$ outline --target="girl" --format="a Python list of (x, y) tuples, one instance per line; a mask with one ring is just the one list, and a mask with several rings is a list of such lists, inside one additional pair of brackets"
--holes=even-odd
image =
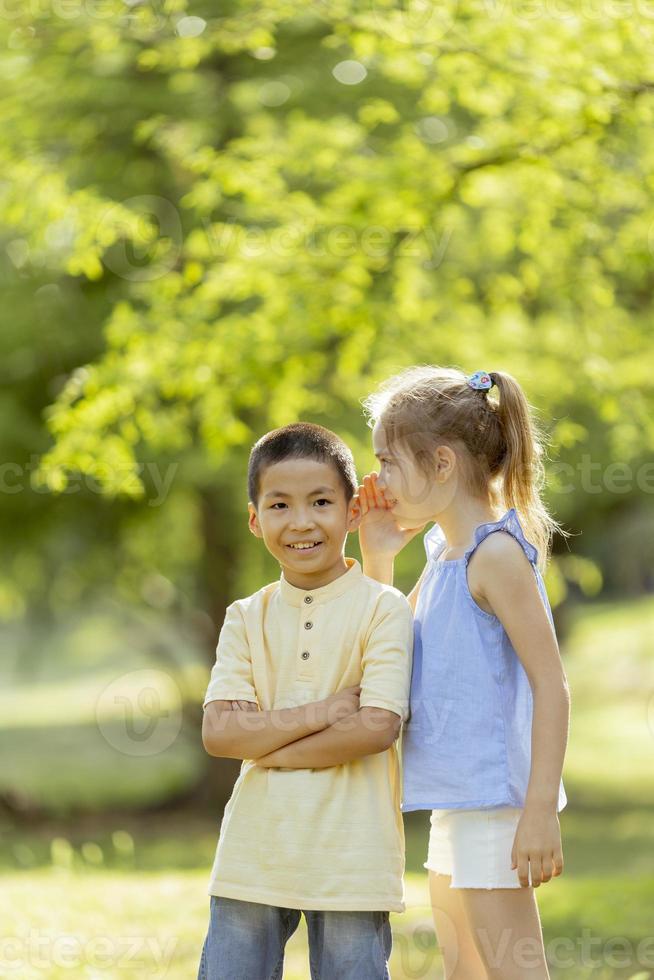
[[(563, 872), (563, 860), (558, 812), (567, 804), (561, 776), (568, 731), (570, 697), (542, 576), (553, 531), (561, 529), (548, 514), (540, 496), (542, 452), (526, 398), (517, 381), (510, 374), (478, 372), (468, 378), (458, 370), (419, 365), (393, 377), (363, 401), (381, 473), (367, 475), (358, 490), (360, 544), (364, 574), (392, 585), (394, 556), (430, 521), (436, 522), (424, 537), (428, 563), (409, 597), (416, 621), (409, 718), (403, 731), (403, 811), (431, 810), (427, 867), (435, 927), (444, 958), (446, 980), (542, 980), (549, 977), (534, 889)], [(488, 397), (492, 386), (498, 389), (498, 400)]]

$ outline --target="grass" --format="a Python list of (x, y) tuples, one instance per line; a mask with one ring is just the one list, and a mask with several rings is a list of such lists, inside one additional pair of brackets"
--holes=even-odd
[(579, 608), (574, 616), (569, 639), (562, 653), (572, 693), (572, 714), (570, 738), (564, 773), (564, 782), (572, 788), (573, 804), (621, 809), (629, 801), (654, 806), (654, 597), (648, 596), (626, 603), (603, 603)]
[[(216, 822), (174, 814), (159, 818), (102, 826), (90, 819), (68, 837), (59, 836), (65, 829), (54, 824), (35, 835), (15, 830), (6, 838), (4, 855), (25, 863), (30, 848), (33, 864), (29, 873), (4, 869), (0, 908), (4, 937), (14, 937), (14, 972), (4, 963), (2, 978), (63, 980), (72, 977), (179, 980), (195, 977), (208, 917), (207, 879), (217, 833)], [(582, 817), (571, 815), (566, 830), (568, 864), (563, 878), (538, 890), (546, 945), (551, 958), (564, 955), (566, 962), (551, 971), (556, 980), (590, 978), (627, 978), (643, 970), (654, 949), (637, 949), (651, 929), (652, 875), (638, 873), (638, 856), (625, 834), (612, 836), (610, 819), (597, 817), (589, 828)], [(394, 980), (441, 977), (441, 962), (432, 927), (425, 874), (419, 866), (426, 842), (426, 822), (412, 817), (408, 822), (407, 912), (392, 916), (394, 948), (391, 966)], [(306, 980), (306, 930), (303, 920), (288, 945), (285, 979)], [(646, 850), (652, 851), (654, 832), (647, 811), (628, 814)], [(588, 853), (608, 854), (609, 861), (600, 867), (586, 864), (576, 850), (581, 839)], [(611, 956), (626, 965), (611, 967)]]
[[(180, 980), (195, 977), (208, 917), (207, 886), (220, 820), (187, 811), (137, 816), (126, 811), (112, 817), (110, 808), (128, 807), (163, 796), (196, 777), (197, 751), (183, 733), (166, 746), (167, 728), (162, 726), (160, 751), (148, 756), (134, 755), (139, 743), (121, 744), (119, 718), (103, 693), (114, 674), (97, 654), (92, 664), (59, 682), (45, 675), (39, 685), (7, 688), (0, 699), (5, 757), (0, 786), (18, 793), (39, 794), (41, 804), (55, 803), (54, 816), (31, 827), (0, 823), (0, 867), (3, 875), (0, 908), (4, 942), (0, 948), (0, 977), (30, 980), (162, 978)], [(573, 695), (573, 722), (564, 778), (570, 803), (561, 815), (566, 866), (564, 876), (537, 891), (553, 980), (654, 980), (654, 936), (651, 918), (651, 896), (654, 891), (654, 783), (652, 718), (654, 598), (632, 602), (579, 608), (563, 655)], [(392, 916), (394, 946), (391, 969), (394, 980), (441, 978), (441, 962), (431, 922), (426, 874), (422, 867), (427, 840), (428, 814), (407, 815), (407, 912)], [(287, 946), (285, 980), (308, 980), (304, 919)], [(193, 666), (181, 668), (175, 684), (185, 693), (203, 685)], [(175, 707), (177, 695), (164, 677), (151, 684), (163, 707)], [(95, 811), (72, 822), (65, 815), (82, 801)], [(122, 671), (128, 691), (131, 672), (149, 667), (144, 658)], [(174, 728), (177, 717), (172, 709), (167, 722)]]

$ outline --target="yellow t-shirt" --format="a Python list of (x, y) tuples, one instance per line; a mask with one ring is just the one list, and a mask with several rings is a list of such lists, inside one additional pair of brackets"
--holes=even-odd
[[(375, 910), (404, 911), (404, 835), (400, 803), (401, 784), (397, 741), (387, 750), (333, 767), (318, 769), (265, 769), (245, 759), (223, 817), (208, 893), (248, 901), (304, 910)], [(413, 617), (406, 597), (396, 589), (364, 576), (359, 561), (346, 557), (347, 571), (328, 585), (308, 591), (292, 586), (284, 577), (228, 607), (218, 641), (217, 656), (204, 701), (245, 699), (258, 702), (260, 710), (274, 710), (322, 699), (343, 688), (361, 684), (360, 705), (386, 708), (407, 719), (413, 642)]]

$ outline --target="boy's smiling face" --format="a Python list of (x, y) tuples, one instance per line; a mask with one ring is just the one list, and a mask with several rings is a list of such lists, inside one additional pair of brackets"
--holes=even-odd
[(326, 585), (348, 570), (343, 553), (347, 533), (357, 528), (361, 518), (353, 516), (353, 500), (347, 504), (345, 490), (337, 469), (330, 463), (307, 458), (291, 458), (266, 466), (261, 473), (257, 508), (249, 501), (249, 528), (256, 536), (262, 538), (269, 552), (277, 559), (289, 584), (308, 590)]

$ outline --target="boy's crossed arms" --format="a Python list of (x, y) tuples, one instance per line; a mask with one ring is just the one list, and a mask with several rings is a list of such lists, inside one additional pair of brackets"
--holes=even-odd
[(398, 737), (402, 720), (393, 710), (370, 706), (359, 707), (360, 686), (346, 688), (323, 699), (298, 706), (260, 712), (256, 703), (242, 700), (214, 700), (205, 705), (202, 734), (204, 748), (211, 756), (255, 760), (257, 765), (269, 768), (323, 768), (338, 765), (388, 749)]

